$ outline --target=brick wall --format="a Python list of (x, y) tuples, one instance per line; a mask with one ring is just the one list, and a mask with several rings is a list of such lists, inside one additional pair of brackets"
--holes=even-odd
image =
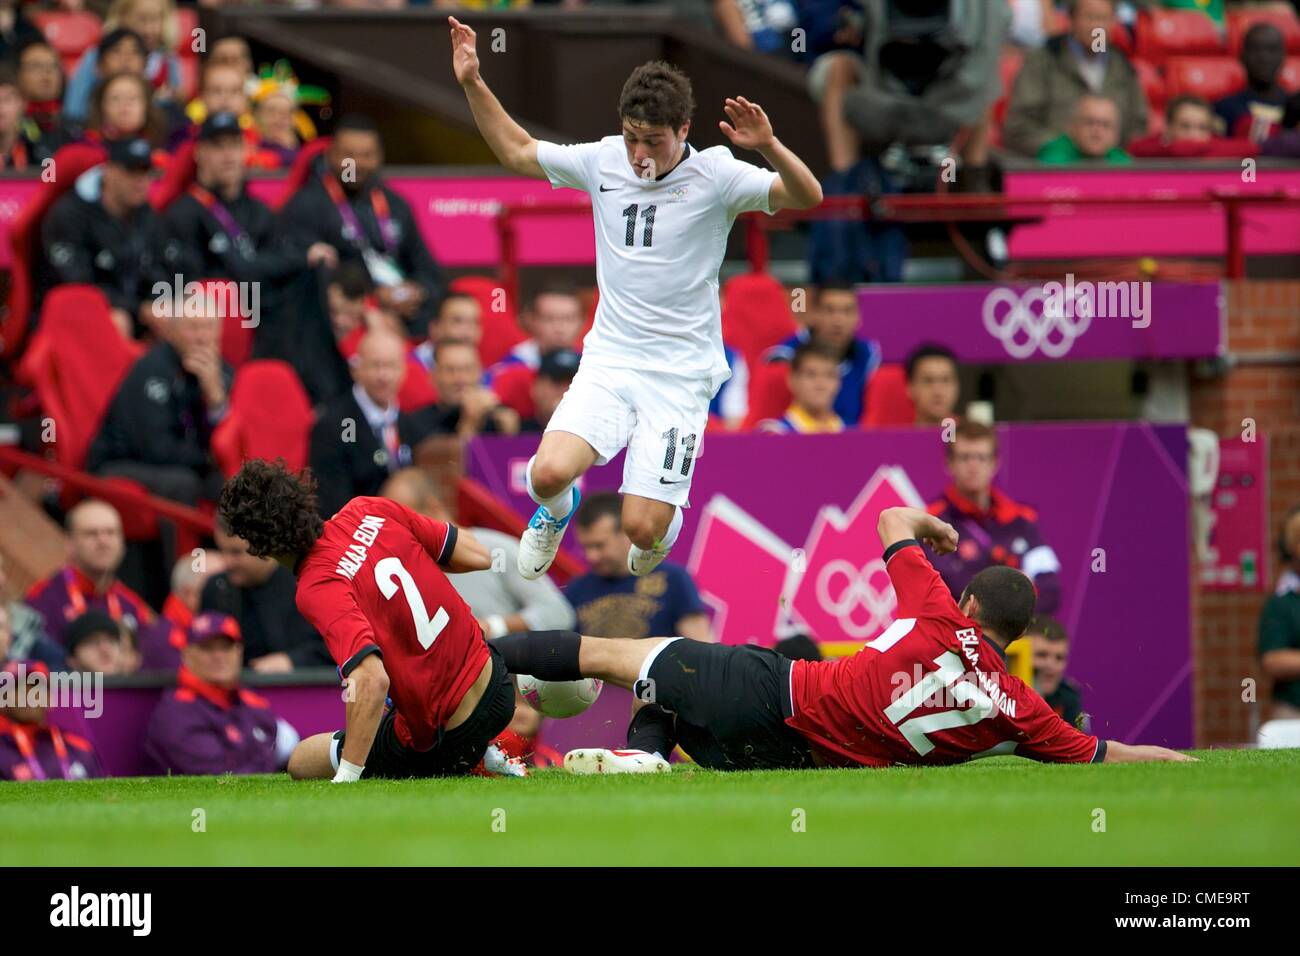
[[(1270, 536), (1274, 535), (1284, 512), (1300, 501), (1300, 282), (1252, 282), (1230, 283), (1227, 296), (1228, 348), (1235, 362), (1224, 376), (1193, 377), (1191, 389), (1191, 422), (1223, 436), (1241, 436), (1244, 419), (1253, 419), (1258, 432), (1269, 440), (1269, 476)], [(1267, 592), (1196, 592), (1193, 602), (1197, 741), (1202, 746), (1252, 740), (1256, 728), (1267, 716), (1268, 689), (1259, 672), (1255, 651), (1256, 623)], [(1256, 679), (1260, 704), (1242, 702), (1242, 680)], [(1276, 559), (1270, 551), (1266, 581), (1270, 591), (1277, 574)]]

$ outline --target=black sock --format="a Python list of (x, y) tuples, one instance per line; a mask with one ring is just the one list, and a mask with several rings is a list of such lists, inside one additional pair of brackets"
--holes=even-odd
[(488, 642), (502, 654), (509, 673), (530, 675), (542, 680), (555, 681), (578, 680), (584, 676), (579, 668), (580, 635), (575, 631), (552, 630), (521, 632), (505, 635)]
[(628, 728), (628, 748), (658, 755), (667, 760), (676, 746), (675, 716), (658, 704), (647, 704), (639, 709), (634, 715)]

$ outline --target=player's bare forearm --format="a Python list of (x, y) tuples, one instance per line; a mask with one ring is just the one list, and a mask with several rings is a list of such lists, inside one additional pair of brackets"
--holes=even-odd
[(771, 196), (773, 209), (787, 208), (810, 209), (820, 204), (823, 197), (821, 186), (816, 177), (806, 164), (792, 151), (774, 137), (770, 144), (758, 150), (778, 174), (778, 179), (773, 183)]
[(1143, 745), (1128, 745), (1112, 740), (1107, 742), (1107, 748), (1104, 763), (1161, 761), (1178, 762), (1197, 762), (1195, 758), (1177, 751), (1157, 746)]
[(915, 539), (928, 542), (937, 553), (945, 554), (955, 550), (959, 535), (951, 525), (921, 509), (901, 506), (885, 509), (879, 516), (877, 529), (882, 546), (886, 549), (900, 541)]
[(536, 159), (537, 145), (535, 140), (509, 116), (481, 76), (476, 44), (476, 35), (472, 28), (449, 15), (448, 21), (453, 52), (453, 73), (465, 93), (478, 128), (491, 149), (504, 166), (517, 174), (543, 179), (547, 178)]
[(382, 717), (388, 693), (389, 680), (381, 660), (377, 655), (371, 654), (362, 660), (348, 676), (346, 715), (346, 731), (341, 758), (358, 766), (364, 766)]
[(490, 569), (492, 565), (491, 553), (485, 545), (463, 528), (458, 528), (455, 549), (445, 569), (451, 573), (463, 573)]

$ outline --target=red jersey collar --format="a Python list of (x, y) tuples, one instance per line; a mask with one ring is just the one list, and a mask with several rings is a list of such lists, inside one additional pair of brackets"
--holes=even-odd
[(202, 680), (183, 665), (178, 669), (177, 682), (178, 687), (187, 689), (223, 710), (228, 710), (238, 702), (239, 694), (239, 687), (223, 688)]
[(982, 520), (991, 516), (1000, 523), (1008, 523), (1016, 518), (1020, 512), (1019, 506), (995, 487), (990, 487), (990, 504), (988, 510), (981, 510), (977, 504), (964, 497), (952, 483), (945, 490), (945, 496), (955, 509), (963, 514), (977, 520)]

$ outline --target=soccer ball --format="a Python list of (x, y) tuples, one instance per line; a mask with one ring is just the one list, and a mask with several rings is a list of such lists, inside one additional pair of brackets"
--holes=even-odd
[(561, 718), (573, 717), (587, 710), (597, 699), (603, 686), (603, 681), (593, 678), (586, 678), (575, 681), (545, 681), (529, 675), (517, 675), (517, 684), (520, 692), (532, 707), (548, 717)]

